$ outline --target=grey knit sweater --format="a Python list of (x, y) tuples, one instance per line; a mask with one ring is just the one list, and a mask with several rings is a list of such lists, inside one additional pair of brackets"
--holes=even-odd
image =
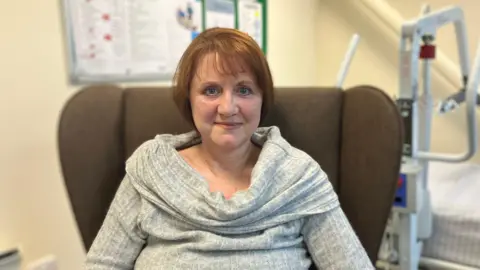
[(305, 153), (293, 147), (282, 137), (277, 127), (258, 128), (251, 140), (262, 147), (259, 158), (252, 172), (251, 185), (248, 190), (238, 192), (227, 201), (220, 192), (211, 193), (205, 180), (181, 158), (177, 149), (201, 143), (195, 132), (178, 135), (159, 135), (139, 147), (126, 163), (126, 175), (117, 192), (102, 226), (87, 255), (85, 268), (89, 270), (120, 269), (177, 269), (181, 270), (198, 269), (266, 269), (271, 270), (294, 269), (308, 269), (313, 262), (320, 269), (374, 269), (362, 246), (340, 207), (338, 199), (326, 175), (315, 161)]

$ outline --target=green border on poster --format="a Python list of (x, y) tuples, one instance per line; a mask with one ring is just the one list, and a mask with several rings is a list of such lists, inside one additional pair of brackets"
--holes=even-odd
[(268, 7), (267, 4), (267, 0), (259, 0), (258, 3), (259, 1), (262, 5), (262, 48), (263, 49), (265, 56), (267, 53), (267, 28), (268, 30), (267, 23), (268, 19), (267, 15), (267, 11)]
[[(256, 2), (261, 4), (262, 8), (262, 42), (261, 46), (263, 51), (266, 56), (267, 52), (267, 28), (268, 30), (267, 23), (267, 0), (255, 0)], [(235, 6), (235, 28), (238, 29), (238, 1), (243, 1), (241, 0), (234, 0)]]
[(201, 2), (202, 10), (202, 31), (205, 31), (206, 29), (206, 4), (205, 0), (196, 0), (197, 2), (199, 1)]
[[(261, 46), (263, 51), (266, 56), (267, 53), (267, 28), (268, 30), (267, 19), (268, 14), (267, 9), (267, 1), (269, 0), (255, 0), (256, 2), (261, 4), (262, 6), (262, 42)], [(206, 31), (206, 1), (204, 0), (196, 0), (202, 2), (202, 15), (203, 19), (202, 20), (202, 29)], [(234, 2), (235, 14), (235, 28), (238, 29), (238, 1), (243, 1), (241, 0), (231, 0)]]

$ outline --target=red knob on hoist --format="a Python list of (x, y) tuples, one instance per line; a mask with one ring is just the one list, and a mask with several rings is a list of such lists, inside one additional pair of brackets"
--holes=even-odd
[(435, 45), (434, 45), (425, 44), (421, 46), (420, 51), (420, 58), (423, 59), (434, 59), (435, 57), (436, 48)]

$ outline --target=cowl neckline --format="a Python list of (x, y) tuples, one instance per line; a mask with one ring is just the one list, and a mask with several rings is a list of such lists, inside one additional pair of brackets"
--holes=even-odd
[(189, 224), (222, 233), (241, 233), (253, 231), (286, 222), (290, 220), (325, 211), (333, 205), (337, 199), (325, 174), (317, 163), (305, 153), (293, 147), (282, 137), (279, 129), (275, 126), (258, 128), (251, 138), (252, 142), (262, 147), (260, 154), (251, 174), (251, 183), (248, 189), (239, 191), (227, 200), (220, 191), (211, 192), (205, 178), (187, 163), (176, 149), (192, 146), (201, 142), (199, 135), (194, 131), (178, 135), (166, 134), (158, 135), (138, 148), (127, 162), (127, 173), (132, 179), (132, 184), (145, 199), (160, 209)]

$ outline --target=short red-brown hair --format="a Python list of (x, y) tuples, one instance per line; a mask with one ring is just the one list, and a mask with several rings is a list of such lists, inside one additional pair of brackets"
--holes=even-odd
[(243, 72), (247, 69), (254, 77), (255, 82), (262, 92), (262, 105), (260, 123), (264, 120), (267, 113), (272, 105), (274, 98), (273, 82), (269, 66), (265, 56), (263, 52), (255, 40), (245, 33), (235, 29), (217, 27), (208, 29), (200, 33), (190, 44), (182, 56), (177, 67), (173, 80), (173, 98), (178, 108), (185, 119), (194, 126), (192, 113), (189, 96), (192, 80), (196, 73), (197, 67), (201, 59), (206, 55), (210, 53), (216, 53), (221, 62), (221, 68), (216, 67), (218, 72), (227, 73), (233, 75)]

